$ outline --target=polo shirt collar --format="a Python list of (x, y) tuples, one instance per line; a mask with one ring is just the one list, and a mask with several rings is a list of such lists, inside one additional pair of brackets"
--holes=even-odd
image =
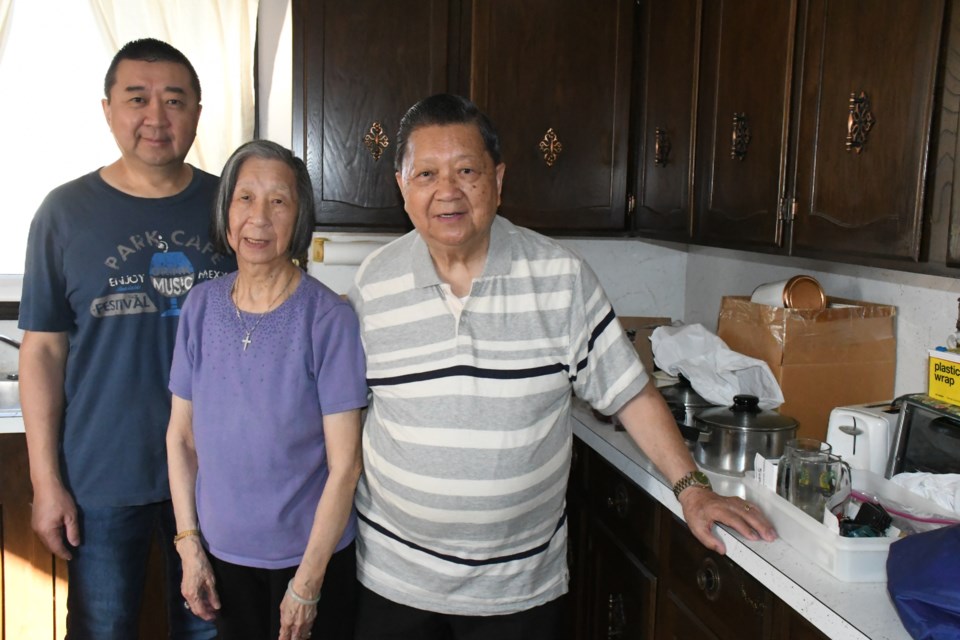
[[(498, 215), (493, 220), (487, 258), (481, 279), (489, 277), (509, 274), (512, 264), (512, 244), (510, 236), (516, 233), (516, 227), (509, 221)], [(411, 268), (414, 278), (415, 287), (421, 288), (443, 284), (435, 268), (426, 243), (416, 230), (414, 230), (415, 237), (411, 253)]]

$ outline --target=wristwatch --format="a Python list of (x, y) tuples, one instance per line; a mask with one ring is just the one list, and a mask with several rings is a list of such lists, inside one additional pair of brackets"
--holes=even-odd
[(687, 473), (676, 482), (671, 489), (677, 499), (683, 491), (689, 487), (695, 486), (710, 489), (712, 488), (711, 482), (705, 473), (698, 469)]

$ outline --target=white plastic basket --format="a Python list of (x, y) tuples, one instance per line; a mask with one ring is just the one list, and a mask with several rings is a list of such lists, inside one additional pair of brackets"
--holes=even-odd
[[(841, 536), (805, 513), (785, 499), (757, 482), (753, 472), (749, 471), (742, 477), (748, 500), (758, 505), (776, 529), (780, 538), (795, 548), (806, 559), (821, 567), (839, 580), (849, 582), (885, 582), (887, 578), (885, 566), (890, 544), (898, 538), (850, 538)], [(918, 512), (947, 515), (933, 502), (912, 493), (877, 474), (864, 470), (855, 470), (852, 476), (853, 488), (867, 494), (912, 507)]]

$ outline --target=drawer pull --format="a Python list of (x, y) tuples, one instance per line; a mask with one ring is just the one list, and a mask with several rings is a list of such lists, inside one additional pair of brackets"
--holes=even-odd
[(614, 640), (622, 637), (626, 626), (626, 617), (623, 594), (610, 594), (608, 600), (608, 613), (607, 640)]
[(628, 515), (630, 507), (630, 502), (629, 495), (626, 488), (622, 484), (618, 484), (614, 489), (614, 495), (607, 498), (607, 507), (615, 512), (618, 517), (623, 518)]
[(713, 559), (707, 557), (696, 574), (697, 587), (704, 593), (708, 600), (715, 600), (718, 598), (721, 584), (719, 568)]

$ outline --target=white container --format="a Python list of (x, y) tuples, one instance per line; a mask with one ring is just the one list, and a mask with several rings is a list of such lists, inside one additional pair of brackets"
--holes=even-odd
[[(748, 500), (758, 505), (777, 531), (779, 537), (797, 550), (802, 558), (819, 566), (839, 580), (847, 582), (886, 582), (886, 562), (890, 545), (898, 538), (846, 538), (818, 522), (782, 497), (757, 483), (752, 472), (747, 472), (742, 479)], [(860, 470), (852, 473), (853, 489), (884, 499), (909, 506), (917, 511), (957, 519), (957, 514), (948, 514), (932, 502), (907, 490), (872, 472)]]
[(826, 306), (827, 301), (824, 291), (816, 279), (808, 275), (797, 275), (787, 280), (762, 284), (755, 289), (751, 296), (751, 302), (770, 306), (803, 310), (822, 311)]

